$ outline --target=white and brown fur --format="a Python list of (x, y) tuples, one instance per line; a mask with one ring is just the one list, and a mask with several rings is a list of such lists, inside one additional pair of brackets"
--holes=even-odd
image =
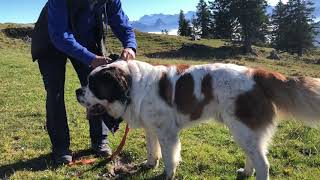
[(89, 86), (82, 88), (83, 94), (78, 96), (79, 102), (89, 108), (96, 104), (102, 104), (115, 119), (121, 116), (128, 122), (131, 127), (144, 128), (146, 136), (148, 156), (147, 165), (151, 167), (157, 166), (162, 154), (165, 166), (165, 171), (167, 179), (173, 178), (180, 160), (180, 153), (181, 147), (178, 135), (180, 130), (192, 124), (214, 119), (226, 125), (230, 130), (235, 140), (244, 151), (246, 155), (246, 163), (244, 168), (237, 171), (247, 176), (252, 175), (255, 168), (257, 180), (266, 180), (269, 176), (269, 164), (266, 156), (268, 143), (273, 135), (276, 125), (275, 117), (278, 111), (294, 117), (310, 125), (316, 125), (320, 119), (320, 79), (303, 77), (299, 78), (287, 78), (279, 73), (230, 64), (213, 64), (190, 66), (186, 65), (172, 66), (153, 65), (138, 61), (118, 61), (108, 65), (99, 67), (92, 72), (89, 79), (97, 74), (110, 69), (116, 69), (121, 73), (117, 75), (122, 77), (122, 87), (130, 91), (131, 104), (127, 105), (122, 101), (114, 100), (110, 103), (107, 99), (99, 98), (92, 92)]

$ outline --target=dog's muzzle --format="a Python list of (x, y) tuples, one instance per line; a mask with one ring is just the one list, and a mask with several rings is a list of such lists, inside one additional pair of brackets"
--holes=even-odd
[(84, 99), (85, 91), (81, 88), (80, 88), (75, 91), (76, 93), (77, 100), (80, 104), (84, 106), (89, 107), (89, 104), (86, 103)]
[(76, 90), (76, 94), (77, 98), (83, 96), (84, 96), (84, 92), (82, 88), (80, 88)]

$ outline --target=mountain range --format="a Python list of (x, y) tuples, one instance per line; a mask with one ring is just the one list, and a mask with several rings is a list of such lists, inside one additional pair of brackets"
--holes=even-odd
[[(169, 30), (167, 31), (177, 30), (178, 28), (179, 14), (170, 15), (164, 14), (159, 14), (145, 15), (142, 17), (137, 21), (133, 21), (131, 22), (133, 27), (138, 30), (144, 32), (160, 32), (163, 30)], [(185, 18), (191, 20), (193, 16), (196, 13), (192, 11), (190, 11), (186, 13), (185, 14)]]
[[(131, 22), (133, 27), (138, 30), (143, 32), (160, 33), (162, 32), (160, 31), (166, 30), (171, 34), (176, 35), (178, 27), (179, 15), (180, 14), (175, 14), (171, 15), (165, 14), (159, 13), (161, 14), (157, 14), (145, 15), (142, 17), (137, 21), (133, 21)], [(315, 2), (315, 8), (314, 15), (319, 23), (320, 21), (320, 0), (319, 2)], [(185, 14), (186, 19), (191, 20), (193, 16), (197, 15), (194, 11), (190, 11), (186, 13)], [(268, 5), (267, 10), (267, 14), (271, 15), (274, 7)], [(319, 33), (316, 39), (320, 42), (320, 35)], [(320, 27), (320, 22), (319, 25)]]
[[(173, 30), (177, 30), (178, 28), (179, 14), (175, 14), (171, 15), (165, 14), (159, 13), (161, 14), (157, 14), (145, 15), (138, 20), (137, 21), (133, 21), (131, 22), (134, 28), (140, 31), (145, 32), (160, 32), (163, 30), (171, 31)], [(314, 16), (318, 18), (320, 21), (320, 0), (319, 2), (315, 2), (315, 9)], [(185, 14), (186, 19), (191, 20), (193, 16), (195, 16), (196, 13), (194, 11), (190, 11), (186, 13)], [(267, 14), (271, 15), (274, 7), (268, 5), (267, 10)]]
[[(179, 14), (175, 14), (171, 15), (165, 14), (159, 13), (161, 14), (157, 14), (145, 15), (142, 17), (137, 21), (133, 21), (131, 22), (134, 28), (140, 31), (145, 32), (160, 32), (163, 30), (171, 31), (173, 30), (177, 30), (178, 28)], [(195, 16), (196, 16), (196, 12), (192, 11), (188, 11), (190, 12), (185, 13), (186, 20), (187, 19), (191, 21), (194, 15)], [(273, 8), (272, 6), (268, 6), (267, 11), (268, 15), (272, 13)]]

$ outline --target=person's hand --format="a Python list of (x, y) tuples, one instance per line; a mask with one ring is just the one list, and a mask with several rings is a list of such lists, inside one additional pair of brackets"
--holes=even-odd
[(96, 56), (96, 58), (92, 61), (90, 66), (93, 68), (95, 68), (102, 65), (107, 64), (110, 62), (110, 59), (103, 56)]
[(135, 58), (135, 52), (130, 48), (125, 48), (122, 52), (121, 57), (120, 55), (120, 59), (128, 61), (126, 60), (134, 60)]

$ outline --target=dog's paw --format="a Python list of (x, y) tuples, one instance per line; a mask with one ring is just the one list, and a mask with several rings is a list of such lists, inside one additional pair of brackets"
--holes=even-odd
[(173, 172), (170, 173), (164, 172), (165, 176), (165, 179), (168, 180), (174, 180), (175, 178), (175, 173)]
[(243, 177), (248, 177), (252, 176), (254, 172), (253, 171), (249, 171), (243, 168), (241, 168), (237, 170), (237, 172), (238, 176)]
[(158, 175), (154, 178), (153, 179), (169, 180), (175, 180), (176, 179), (174, 175), (175, 174), (169, 175), (164, 171), (164, 172)]
[(148, 160), (145, 162), (147, 166), (153, 169), (158, 167), (159, 165), (159, 160), (155, 160), (149, 161)]
[(141, 163), (140, 166), (141, 168), (148, 169), (152, 169), (157, 168), (159, 163), (158, 162), (158, 161), (151, 162), (147, 161), (145, 161)]

